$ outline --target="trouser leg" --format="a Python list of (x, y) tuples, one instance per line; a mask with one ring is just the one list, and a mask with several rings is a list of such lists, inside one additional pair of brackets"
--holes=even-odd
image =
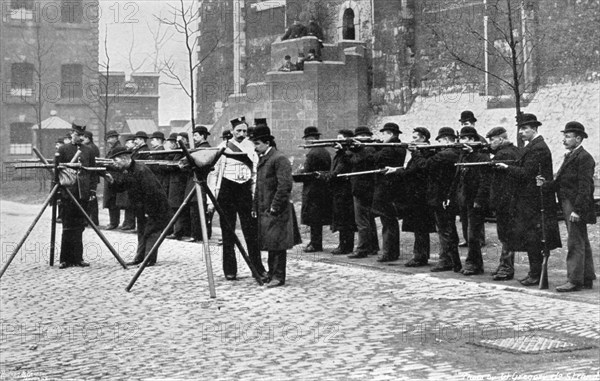
[(383, 251), (382, 256), (386, 258), (393, 259), (399, 258), (399, 227), (398, 220), (393, 216), (381, 216), (383, 245)]
[(286, 272), (287, 250), (278, 250), (276, 251), (268, 251), (269, 260), (268, 258), (269, 266), (269, 270), (270, 278), (274, 281), (278, 281), (285, 282), (286, 276)]
[(109, 225), (112, 226), (118, 226), (120, 222), (120, 209), (116, 208), (110, 208), (109, 211)]
[(324, 225), (311, 225), (310, 228), (310, 242), (309, 244), (313, 246), (316, 250), (322, 250), (323, 227), (323, 226)]
[(418, 231), (414, 233), (415, 240), (413, 252), (413, 256), (416, 261), (424, 263), (428, 262), (430, 254), (430, 237), (429, 232), (418, 232)]

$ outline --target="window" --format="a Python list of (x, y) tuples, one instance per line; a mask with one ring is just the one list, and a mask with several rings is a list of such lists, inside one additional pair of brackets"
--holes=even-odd
[(82, 69), (82, 65), (78, 64), (68, 64), (62, 65), (61, 76), (62, 80), (61, 85), (61, 97), (70, 99), (79, 98), (83, 97)]
[(32, 152), (32, 133), (31, 128), (33, 124), (24, 122), (18, 122), (10, 124), (10, 146), (9, 150), (10, 154), (15, 155), (30, 155)]
[(10, 4), (11, 12), (11, 19), (24, 21), (33, 19), (33, 15), (34, 1), (32, 0), (11, 0)]
[(344, 11), (343, 18), (343, 27), (342, 36), (344, 40), (355, 40), (355, 32), (354, 19), (355, 17), (354, 12), (350, 7)]
[(31, 96), (33, 91), (34, 83), (33, 75), (34, 73), (34, 64), (23, 62), (25, 63), (13, 63), (11, 66), (11, 96)]
[(82, 23), (83, 15), (83, 8), (81, 0), (62, 0), (61, 5), (61, 21), (64, 23)]

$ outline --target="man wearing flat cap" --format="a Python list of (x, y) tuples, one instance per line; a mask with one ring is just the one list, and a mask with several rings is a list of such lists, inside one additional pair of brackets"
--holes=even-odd
[(567, 282), (555, 288), (559, 292), (568, 292), (577, 291), (582, 288), (591, 289), (596, 278), (593, 261), (592, 253), (587, 230), (587, 224), (596, 224), (596, 219), (593, 194), (594, 190), (594, 177), (595, 162), (593, 158), (581, 145), (583, 140), (588, 137), (584, 127), (580, 122), (573, 121), (567, 123), (563, 131), (563, 144), (566, 149), (565, 158), (554, 179), (546, 179), (542, 176), (538, 176), (537, 183), (556, 192), (561, 206), (568, 233), (567, 272)]
[[(307, 253), (318, 252), (323, 250), (322, 242), (323, 236), (323, 225), (331, 225), (331, 204), (332, 198), (326, 180), (320, 176), (303, 181), (302, 198), (301, 223), (310, 227), (310, 243), (302, 250)], [(300, 173), (327, 172), (331, 167), (331, 156), (325, 147), (315, 147), (308, 150), (303, 166)], [(304, 129), (304, 134), (303, 138), (307, 144), (319, 140), (321, 135), (317, 127), (313, 126), (309, 126)]]
[[(404, 216), (398, 215), (395, 205), (396, 201), (399, 201), (399, 197), (402, 187), (401, 180), (398, 176), (390, 177), (382, 173), (375, 176), (372, 210), (374, 215), (379, 217), (382, 225), (382, 255), (376, 260), (379, 262), (388, 262), (398, 260), (400, 253), (400, 232), (399, 228), (398, 217), (402, 218)], [(373, 157), (375, 168), (380, 169), (387, 167), (403, 167), (406, 154), (406, 149), (403, 147), (396, 147), (390, 146), (375, 150)], [(384, 143), (400, 143), (399, 134), (401, 133), (398, 125), (394, 123), (386, 123), (380, 131), (382, 134), (382, 139)]]
[[(536, 183), (536, 176), (550, 179), (553, 175), (552, 160), (551, 152), (542, 136), (538, 134), (538, 127), (542, 125), (534, 114), (521, 114), (518, 119), (518, 131), (523, 140), (528, 143), (522, 150), (520, 160), (513, 165), (497, 163), (496, 167), (507, 172), (508, 176), (515, 182), (518, 193), (513, 207), (516, 212), (514, 227), (517, 241), (522, 243), (528, 255), (529, 263), (529, 271), (527, 277), (521, 279), (520, 283), (525, 286), (539, 285), (543, 259), (543, 252), (541, 220), (541, 201), (540, 190)], [(543, 195), (545, 218), (546, 248), (552, 250), (561, 247), (561, 243), (556, 212), (555, 192), (547, 188), (543, 190)]]
[[(353, 176), (351, 180), (354, 205), (355, 219), (358, 231), (358, 239), (354, 254), (347, 256), (352, 259), (364, 258), (370, 255), (377, 255), (379, 248), (376, 226), (374, 216), (372, 209), (374, 190), (374, 175), (367, 175), (365, 176)], [(349, 147), (345, 152), (352, 167), (352, 172), (357, 172), (371, 170), (375, 169), (374, 157), (375, 151), (373, 147), (366, 147), (363, 145), (357, 144)], [(373, 135), (368, 126), (358, 126), (354, 132), (356, 137), (360, 137), (367, 138)]]
[[(87, 212), (91, 219), (94, 224), (97, 225), (99, 224), (98, 215), (98, 211), (97, 188), (100, 181), (99, 177), (96, 173), (92, 173), (90, 177), (90, 199), (89, 199)], [(90, 130), (85, 130), (82, 139), (82, 143), (86, 145), (91, 149), (93, 153), (95, 158), (100, 158), (100, 151), (97, 145), (93, 141), (93, 134)]]
[[(75, 266), (86, 267), (90, 264), (83, 261), (83, 246), (82, 237), (87, 221), (73, 200), (65, 193), (61, 193), (62, 217), (62, 238), (60, 248), (60, 263), (59, 268), (63, 269), (68, 267)], [(78, 152), (81, 151), (78, 162), (87, 167), (91, 167), (95, 166), (95, 158), (93, 152), (89, 147), (82, 143), (82, 139), (86, 128), (85, 123), (78, 121), (72, 122), (71, 139), (71, 144), (66, 144), (60, 147), (58, 151), (58, 156), (54, 159), (61, 163), (69, 163)], [(90, 189), (91, 177), (89, 171), (78, 171), (77, 176), (77, 181), (68, 188), (75, 197), (84, 210), (87, 210), (87, 206), (90, 196)]]
[[(123, 176), (113, 176), (108, 172), (104, 177), (114, 191), (119, 192), (126, 191), (133, 205), (138, 226), (137, 234), (138, 245), (135, 257), (127, 265), (136, 265), (142, 263), (158, 239), (163, 229), (167, 226), (169, 219), (169, 211), (167, 197), (157, 178), (147, 166), (136, 162), (131, 152), (123, 147), (119, 147), (114, 149), (109, 158), (113, 160), (113, 165)], [(156, 264), (157, 258), (157, 250), (149, 260), (147, 265), (152, 266)]]
[[(493, 280), (498, 281), (504, 281), (513, 279), (514, 275), (514, 251), (521, 245), (515, 238), (513, 217), (516, 213), (512, 208), (513, 201), (517, 195), (516, 183), (513, 178), (509, 177), (505, 171), (493, 169), (489, 173), (490, 189), (489, 204), (491, 209), (495, 211), (496, 221), (497, 235), (501, 245), (501, 252), (498, 266), (496, 270), (492, 271)], [(519, 149), (508, 139), (507, 130), (503, 127), (494, 127), (486, 135), (490, 142), (491, 152), (493, 155), (493, 161), (508, 161), (516, 162), (520, 156)]]
[[(403, 218), (402, 231), (414, 233), (414, 242), (412, 258), (403, 265), (407, 267), (420, 267), (428, 265), (430, 254), (430, 233), (436, 232), (434, 214), (427, 202), (427, 175), (426, 164), (427, 158), (433, 155), (433, 151), (423, 150), (412, 150), (410, 159), (405, 167), (388, 167), (385, 174), (399, 177), (402, 183), (396, 203), (396, 207)], [(431, 136), (429, 130), (424, 127), (416, 127), (412, 134), (412, 143), (416, 145), (428, 145)]]
[[(215, 176), (209, 176), (209, 185), (223, 211), (221, 218), (227, 220), (235, 231), (236, 221), (238, 215), (246, 244), (249, 258), (259, 274), (266, 277), (266, 272), (261, 261), (257, 238), (257, 225), (256, 220), (252, 215), (252, 203), (256, 182), (256, 169), (258, 162), (258, 156), (254, 149), (254, 145), (247, 137), (248, 126), (244, 116), (230, 120), (232, 128), (230, 133), (233, 137), (221, 143), (218, 147), (226, 147), (226, 152), (245, 153), (249, 161), (244, 162), (230, 157), (222, 156), (215, 166)], [(223, 269), (226, 280), (237, 280), (237, 262), (235, 248), (235, 233), (228, 231), (222, 223), (221, 228), (223, 244)]]
[[(119, 192), (121, 193), (113, 192), (110, 188), (108, 182), (105, 181), (103, 191), (103, 208), (108, 209), (109, 215), (109, 223), (105, 230), (114, 230), (119, 226), (120, 220), (120, 210), (119, 205), (126, 205), (127, 201), (127, 196), (126, 192)], [(105, 136), (106, 144), (106, 158), (110, 157), (115, 149), (122, 146), (119, 140), (119, 133), (114, 130), (108, 130)]]
[[(464, 267), (461, 271), (463, 275), (478, 275), (484, 272), (481, 248), (480, 232), (484, 227), (484, 223), (485, 213), (488, 207), (489, 191), (489, 180), (487, 175), (487, 171), (474, 167), (457, 167), (456, 174), (452, 185), (451, 192), (456, 194), (456, 198), (459, 208), (465, 211), (468, 228), (467, 240), (468, 246), (468, 252)], [(459, 163), (473, 163), (489, 161), (489, 154), (476, 151), (468, 147), (460, 153)], [(461, 143), (473, 143), (478, 141), (478, 134), (474, 127), (466, 126), (461, 129), (459, 137)]]
[[(433, 272), (451, 271), (458, 272), (462, 271), (462, 266), (458, 250), (458, 237), (455, 218), (457, 211), (455, 196), (451, 191), (451, 187), (456, 170), (455, 164), (459, 161), (460, 149), (454, 148), (446, 148), (438, 151), (426, 160), (426, 167), (428, 172), (427, 191), (428, 205), (433, 209), (440, 243), (439, 262), (429, 270)], [(435, 140), (440, 144), (449, 144), (456, 143), (457, 136), (453, 128), (447, 127), (441, 127)]]

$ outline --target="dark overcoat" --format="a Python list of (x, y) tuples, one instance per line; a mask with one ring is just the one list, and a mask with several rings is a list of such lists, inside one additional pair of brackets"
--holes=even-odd
[[(538, 242), (542, 239), (541, 210), (541, 201), (540, 188), (536, 184), (536, 176), (541, 173), (544, 178), (551, 179), (553, 175), (551, 152), (542, 136), (538, 136), (523, 148), (520, 160), (514, 165), (509, 165), (506, 171), (516, 181), (517, 196), (513, 199), (514, 203), (512, 209), (515, 213), (515, 227), (516, 241), (522, 244), (522, 248), (512, 248), (516, 251), (524, 251), (529, 243)], [(545, 219), (546, 243), (549, 250), (561, 247), (561, 243), (557, 218), (557, 209), (555, 193), (551, 188), (544, 188), (543, 192)]]
[[(313, 178), (303, 182), (301, 214), (301, 223), (308, 226), (315, 225), (331, 225), (332, 203), (332, 197), (326, 179), (322, 178)], [(321, 147), (313, 148), (308, 151), (302, 172), (306, 173), (318, 171), (328, 172), (331, 167), (331, 157), (326, 148)]]
[(427, 158), (426, 165), (428, 173), (427, 200), (429, 206), (433, 208), (440, 208), (445, 200), (451, 199), (451, 205), (455, 205), (455, 196), (451, 191), (451, 186), (455, 177), (456, 169), (455, 165), (459, 159), (460, 150), (453, 148), (447, 148), (434, 153), (431, 157)]
[[(260, 249), (270, 251), (291, 249), (295, 245), (294, 235), (293, 206), (290, 200), (293, 184), (291, 162), (273, 146), (266, 154), (260, 157), (257, 169), (257, 178), (254, 207), (258, 217), (258, 227), (259, 235), (258, 240)], [(269, 212), (274, 209), (274, 213)]]
[(576, 149), (566, 157), (558, 172), (554, 181), (549, 181), (547, 185), (552, 190), (556, 191), (559, 201), (568, 200), (572, 203), (573, 209), (580, 217), (582, 221), (588, 224), (596, 224), (596, 218), (593, 193), (594, 193), (594, 182), (593, 178), (594, 174), (595, 162), (592, 156), (582, 147)]
[[(355, 148), (350, 148), (346, 153), (348, 156), (348, 160), (352, 167), (352, 172), (358, 172), (371, 170), (375, 170), (374, 157), (375, 152), (374, 148), (370, 147), (359, 146)], [(355, 176), (351, 177), (352, 193), (353, 197), (361, 198), (367, 200), (372, 200), (374, 189), (374, 175), (364, 175), (360, 176)]]
[[(186, 186), (188, 178), (188, 172), (181, 169), (177, 167), (169, 167), (165, 169), (169, 174), (168, 198), (169, 206), (176, 209), (182, 204), (185, 198), (186, 194)], [(168, 159), (174, 161), (179, 161), (184, 157), (183, 153), (176, 153), (171, 155), (170, 155)]]
[(167, 219), (169, 218), (170, 210), (168, 207), (167, 197), (157, 178), (148, 167), (133, 160), (130, 167), (122, 176), (114, 177), (114, 182), (110, 186), (114, 191), (119, 192), (127, 191), (136, 215), (143, 214), (150, 216)]
[(402, 188), (400, 193), (401, 197), (397, 198), (396, 204), (399, 214), (403, 215), (402, 231), (413, 232), (422, 232), (431, 233), (436, 231), (433, 210), (428, 206), (427, 199), (427, 158), (433, 154), (432, 152), (419, 150), (411, 153), (411, 157), (406, 167), (397, 174), (402, 180)]
[[(105, 180), (103, 190), (103, 208), (112, 209), (120, 208), (124, 207), (128, 205), (128, 197), (127, 192), (114, 192), (109, 186)], [(116, 148), (121, 146), (121, 142), (117, 141), (106, 154), (107, 159), (111, 155)], [(120, 176), (119, 173), (110, 172), (114, 176)]]
[(337, 177), (338, 174), (348, 173), (352, 171), (352, 166), (347, 155), (342, 150), (338, 150), (333, 158), (331, 171), (328, 176), (328, 182), (332, 196), (332, 221), (331, 230), (334, 231), (346, 230), (357, 231), (355, 220), (351, 185), (349, 177)]
[[(457, 167), (456, 174), (451, 188), (456, 190), (456, 198), (461, 210), (468, 207), (472, 207), (476, 202), (483, 210), (487, 209), (489, 200), (489, 172), (480, 167)], [(476, 151), (468, 153), (462, 152), (458, 162), (463, 163), (469, 163), (486, 162), (490, 160), (489, 154)]]
[[(387, 176), (383, 174), (376, 174), (374, 181), (374, 189), (372, 209), (376, 216), (396, 216), (402, 218), (397, 212), (395, 206), (395, 202), (400, 195), (402, 185), (400, 176)], [(373, 153), (373, 161), (376, 169), (381, 169), (387, 166), (394, 167), (403, 167), (406, 155), (406, 149), (402, 147), (383, 147)], [(400, 143), (399, 138), (393, 138), (388, 142), (393, 143)]]

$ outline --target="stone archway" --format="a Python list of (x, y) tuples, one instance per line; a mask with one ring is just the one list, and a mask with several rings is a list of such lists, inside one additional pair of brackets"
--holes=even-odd
[(361, 23), (360, 18), (361, 12), (360, 5), (357, 1), (348, 0), (341, 4), (338, 15), (338, 22), (337, 27), (339, 40), (349, 40), (360, 41), (361, 37), (361, 32), (360, 27)]

